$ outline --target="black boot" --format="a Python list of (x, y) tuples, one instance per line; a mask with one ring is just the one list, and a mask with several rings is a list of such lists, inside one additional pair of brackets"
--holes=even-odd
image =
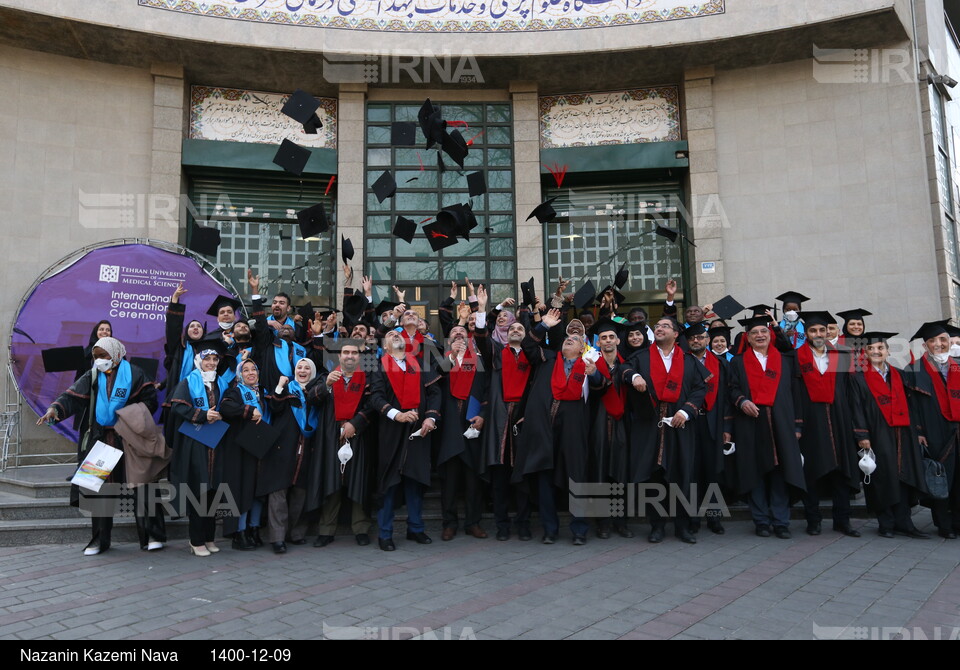
[(256, 547), (244, 531), (238, 531), (233, 534), (232, 543), (232, 549), (240, 551), (251, 551), (256, 549)]
[(260, 547), (264, 545), (259, 533), (259, 527), (255, 526), (253, 527), (249, 527), (246, 532), (249, 533), (249, 537), (251, 541), (255, 547)]

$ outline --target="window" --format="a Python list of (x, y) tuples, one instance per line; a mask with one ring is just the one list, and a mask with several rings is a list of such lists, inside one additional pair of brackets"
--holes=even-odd
[[(420, 105), (405, 103), (370, 103), (367, 107), (366, 147), (366, 173), (367, 177), (365, 251), (367, 273), (378, 283), (393, 282), (411, 285), (444, 284), (467, 277), (476, 284), (483, 283), (489, 286), (492, 295), (515, 295), (516, 249), (514, 224), (512, 124), (511, 105), (504, 103), (464, 104), (440, 103), (444, 120), (464, 123), (456, 128), (471, 144), (463, 170), (445, 154), (441, 155), (446, 170), (440, 171), (435, 149), (424, 149), (425, 139), (418, 125), (416, 147), (394, 147), (390, 145), (391, 123), (395, 121), (416, 121)], [(471, 202), (479, 225), (471, 232), (469, 241), (462, 240), (438, 253), (432, 251), (421, 229), (432, 221), (444, 206)], [(398, 186), (397, 194), (380, 204), (370, 188), (386, 169), (391, 171)], [(399, 214), (418, 223), (418, 230), (412, 244), (393, 237), (391, 231)], [(487, 194), (472, 198), (468, 196), (467, 175), (476, 171), (485, 172)]]

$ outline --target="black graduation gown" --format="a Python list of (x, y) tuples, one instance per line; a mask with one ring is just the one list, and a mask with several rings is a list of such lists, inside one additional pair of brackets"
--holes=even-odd
[[(308, 437), (302, 433), (292, 408), (301, 406), (300, 399), (285, 387), (280, 394), (275, 394), (275, 385), (267, 394), (266, 399), (270, 406), (271, 424), (277, 431), (279, 436), (275, 444), (260, 462), (257, 483), (256, 496), (263, 496), (295, 486), (307, 489), (309, 499), (311, 492), (307, 485), (311, 457), (314, 446), (312, 436)], [(314, 388), (309, 383), (304, 394), (308, 405), (320, 405), (319, 397), (311, 392)], [(322, 430), (323, 416), (321, 412), (317, 420), (320, 425), (313, 427), (317, 430)], [(326, 371), (319, 369), (317, 379), (326, 379)]]
[[(430, 486), (431, 435), (409, 439), (411, 434), (420, 430), (422, 422), (427, 418), (434, 418), (438, 428), (442, 428), (441, 417), (441, 395), (438, 372), (431, 368), (421, 368), (420, 379), (420, 402), (418, 408), (419, 421), (411, 423), (402, 423), (391, 420), (387, 415), (391, 409), (400, 409), (399, 400), (391, 385), (387, 374), (382, 368), (371, 375), (370, 379), (373, 408), (378, 414), (378, 429), (377, 496), (381, 499), (388, 489), (400, 483), (403, 477), (408, 477), (425, 486)], [(415, 374), (411, 369), (404, 374)]]
[[(444, 420), (440, 428), (440, 445), (437, 464), (442, 465), (454, 458), (459, 458), (475, 473), (481, 472), (483, 465), (482, 449), (489, 404), (488, 399), (489, 377), (487, 369), (488, 362), (480, 352), (476, 352), (477, 357), (475, 373), (467, 399), (461, 400), (454, 397), (450, 390), (450, 372), (454, 367), (449, 358), (444, 358), (441, 364), (441, 372), (440, 385), (442, 402), (441, 411)], [(483, 419), (485, 424), (479, 437), (468, 440), (463, 434), (471, 425), (467, 413), (471, 396), (481, 403), (479, 414)]]
[[(655, 345), (634, 355), (621, 371), (621, 381), (630, 387), (628, 394), (634, 416), (630, 438), (632, 443), (631, 452), (637, 455), (637, 460), (630, 463), (629, 483), (649, 482), (661, 471), (666, 482), (686, 487), (694, 480), (696, 439), (696, 424), (706, 393), (706, 382), (709, 372), (690, 354), (682, 352), (678, 347), (673, 356), (683, 355), (684, 372), (679, 399), (672, 403), (662, 402), (657, 396), (650, 370), (652, 356), (660, 356), (659, 350)], [(683, 409), (689, 417), (686, 428), (657, 427), (661, 420), (670, 418)], [(647, 390), (639, 393), (632, 385), (633, 374), (640, 374), (646, 382)]]
[(478, 328), (473, 336), (489, 371), (489, 383), (487, 393), (487, 407), (483, 430), (481, 432), (482, 452), (479, 472), (482, 476), (489, 477), (489, 467), (501, 465), (513, 466), (516, 458), (517, 442), (522, 438), (514, 436), (514, 428), (523, 417), (530, 386), (529, 380), (520, 400), (508, 404), (503, 401), (502, 374), (502, 358), (504, 346), (491, 338), (488, 330)]
[(558, 401), (554, 399), (551, 382), (555, 364), (560, 353), (544, 346), (544, 326), (539, 325), (527, 333), (522, 343), (522, 349), (533, 368), (532, 379), (524, 415), (523, 427), (517, 443), (517, 452), (512, 481), (518, 484), (524, 476), (547, 470), (553, 470), (555, 486), (567, 491), (569, 480), (588, 483), (588, 421), (586, 404), (582, 398), (568, 401)]
[[(947, 482), (951, 482), (950, 499), (956, 499), (960, 494), (952, 485), (957, 465), (957, 453), (960, 448), (960, 423), (949, 421), (943, 416), (932, 380), (921, 358), (907, 368), (904, 383), (910, 386), (914, 392), (910, 394), (912, 415), (919, 428), (919, 433), (927, 438), (929, 457), (942, 463), (946, 471)], [(934, 503), (930, 500), (921, 500), (926, 507)]]
[[(97, 424), (96, 413), (98, 388), (90, 368), (50, 405), (56, 409), (59, 422), (71, 416), (76, 416), (80, 439), (77, 446), (77, 461), (79, 465), (96, 442), (101, 441), (120, 450), (124, 449), (123, 440), (114, 430)], [(156, 388), (153, 383), (139, 367), (131, 365), (131, 374), (130, 395), (124, 406), (143, 402), (152, 414), (158, 407)], [(113, 483), (125, 483), (124, 459), (121, 458), (107, 481)], [(79, 506), (79, 488), (72, 484), (70, 492), (70, 505)], [(90, 434), (87, 444), (87, 449), (81, 453), (80, 443), (88, 430)], [(116, 374), (107, 375), (108, 383), (108, 391), (112, 391)]]
[[(696, 460), (695, 469), (697, 476), (698, 491), (703, 495), (711, 483), (719, 484), (726, 492), (732, 493), (736, 486), (734, 456), (723, 456), (724, 433), (732, 433), (732, 419), (728, 418), (729, 392), (729, 379), (728, 362), (725, 357), (718, 357), (709, 350), (705, 353), (719, 362), (719, 374), (714, 378), (709, 376), (706, 381), (703, 410), (694, 426), (696, 433)], [(713, 387), (717, 389), (716, 399), (712, 410), (706, 411), (706, 396)], [(709, 370), (698, 358), (698, 362), (707, 375), (711, 375)]]
[[(866, 505), (874, 512), (883, 511), (901, 501), (901, 483), (908, 485), (917, 495), (926, 494), (926, 486), (923, 473), (922, 454), (917, 435), (914, 403), (910, 402), (911, 425), (906, 427), (891, 427), (884, 417), (862, 373), (858, 372), (850, 380), (849, 399), (852, 412), (851, 421), (856, 441), (869, 438), (876, 461), (876, 470), (872, 473), (869, 484), (863, 483)], [(905, 375), (902, 381), (909, 401), (912, 394)], [(916, 500), (904, 500), (907, 507), (915, 504)]]
[(343, 444), (339, 433), (344, 423), (336, 420), (334, 394), (326, 384), (326, 378), (314, 380), (308, 388), (308, 394), (312, 397), (317, 397), (321, 405), (322, 418), (320, 427), (313, 436), (313, 457), (309, 463), (306, 511), (319, 509), (325, 499), (344, 488), (349, 499), (362, 505), (369, 511), (374, 482), (376, 457), (371, 424), (375, 417), (372, 409), (370, 390), (370, 375), (366, 374), (363, 397), (350, 421), (357, 433), (350, 441), (353, 456), (347, 463), (342, 474), (338, 453)]
[[(220, 411), (224, 419), (230, 423), (230, 428), (217, 448), (222, 462), (222, 480), (229, 488), (237, 506), (237, 510), (241, 515), (251, 509), (255, 498), (257, 474), (260, 460), (237, 444), (237, 439), (254, 425), (253, 418), (254, 405), (245, 404), (240, 387), (232, 386), (225, 391), (220, 406)], [(238, 529), (238, 517), (228, 517), (223, 519), (223, 532), (226, 537)], [(261, 393), (261, 406), (266, 407), (266, 402)]]
[(625, 360), (621, 360), (618, 352), (618, 358), (610, 372), (611, 376), (609, 380), (598, 371), (591, 377), (588, 403), (590, 460), (588, 466), (590, 481), (627, 483), (629, 460), (629, 445), (626, 426), (628, 411), (627, 400), (624, 401), (624, 414), (620, 419), (616, 419), (607, 412), (603, 399), (606, 394), (616, 394), (626, 388), (621, 378), (622, 368), (627, 365)]
[[(167, 443), (172, 445), (174, 438), (175, 422), (170, 420), (170, 405), (171, 397), (181, 380), (180, 373), (186, 349), (186, 335), (184, 331), (185, 304), (181, 303), (170, 303), (167, 305), (165, 331), (166, 337), (164, 347), (165, 356), (163, 363), (166, 373), (165, 387), (167, 391), (160, 420), (164, 427), (164, 436)], [(198, 343), (192, 343), (199, 353)]]
[[(188, 380), (184, 379), (176, 387), (171, 398), (171, 408), (169, 422), (173, 431), (172, 456), (170, 463), (170, 481), (177, 490), (182, 486), (187, 488), (198, 502), (204, 492), (217, 489), (221, 485), (223, 461), (219, 451), (223, 441), (213, 449), (179, 431), (180, 425), (185, 422), (196, 424), (206, 424), (206, 411), (195, 407), (190, 392)], [(214, 382), (208, 394), (208, 403), (211, 408), (217, 408), (221, 399), (218, 383)]]
[(796, 402), (799, 383), (795, 357), (790, 354), (781, 354), (782, 366), (777, 393), (772, 407), (760, 407), (760, 415), (756, 418), (749, 417), (739, 409), (743, 401), (753, 399), (744, 366), (744, 357), (755, 355), (749, 347), (746, 352), (729, 362), (731, 407), (727, 410), (732, 413), (733, 439), (736, 446), (737, 492), (744, 496), (763, 482), (766, 475), (777, 467), (781, 467), (786, 482), (790, 488), (791, 499), (799, 499), (799, 495), (806, 490), (800, 450), (796, 434), (796, 425), (799, 408)]
[[(804, 459), (804, 468), (808, 489), (829, 473), (839, 471), (847, 487), (854, 493), (859, 490), (861, 472), (859, 468), (856, 442), (854, 438), (849, 393), (852, 375), (848, 372), (850, 364), (849, 353), (830, 349), (828, 355), (831, 359), (836, 358), (837, 372), (835, 379), (834, 403), (813, 403), (802, 373), (798, 384), (799, 406), (798, 424), (802, 425), (802, 434), (799, 443)], [(826, 488), (824, 494), (833, 494)], [(815, 362), (813, 372), (817, 373)], [(803, 347), (811, 346), (806, 342)]]

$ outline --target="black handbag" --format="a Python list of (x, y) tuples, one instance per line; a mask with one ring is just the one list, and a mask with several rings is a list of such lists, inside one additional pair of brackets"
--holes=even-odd
[[(923, 447), (923, 464), (924, 476), (928, 492), (931, 498), (938, 500), (948, 499), (949, 494), (949, 484), (946, 469), (941, 461), (931, 458), (926, 447)], [(944, 457), (944, 461), (948, 455), (949, 457), (950, 450)]]

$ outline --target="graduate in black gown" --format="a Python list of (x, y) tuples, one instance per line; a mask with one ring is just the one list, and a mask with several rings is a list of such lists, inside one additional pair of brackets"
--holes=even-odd
[(803, 312), (805, 340), (796, 353), (800, 374), (799, 396), (801, 437), (799, 443), (803, 455), (807, 490), (803, 498), (808, 534), (817, 536), (821, 531), (820, 499), (822, 494), (832, 497), (833, 530), (858, 538), (861, 534), (850, 526), (850, 497), (859, 492), (860, 476), (851, 420), (851, 406), (848, 391), (851, 380), (851, 355), (830, 346), (827, 341), (827, 324), (834, 319), (828, 312)]
[(850, 390), (853, 426), (858, 448), (873, 452), (876, 470), (862, 480), (867, 508), (877, 515), (880, 537), (891, 538), (898, 534), (925, 540), (930, 536), (919, 531), (911, 520), (911, 508), (919, 497), (926, 494), (921, 451), (915, 418), (911, 414), (910, 397), (913, 393), (906, 382), (908, 375), (888, 363), (889, 351), (886, 341), (896, 333), (866, 332), (860, 335), (869, 364), (865, 369), (854, 374)]
[(916, 419), (921, 427), (921, 441), (925, 443), (929, 456), (943, 465), (949, 487), (948, 497), (944, 499), (925, 498), (921, 503), (931, 509), (933, 519), (940, 536), (946, 539), (956, 539), (960, 528), (960, 468), (958, 464), (958, 449), (960, 445), (960, 364), (949, 357), (950, 337), (944, 321), (924, 324), (912, 339), (923, 339), (924, 355), (908, 368), (910, 382), (914, 391), (912, 397), (917, 414)]
[[(422, 544), (429, 544), (433, 541), (424, 531), (422, 513), (423, 489), (430, 485), (430, 433), (436, 430), (441, 419), (439, 377), (437, 371), (430, 367), (421, 367), (415, 356), (406, 352), (406, 338), (399, 332), (391, 330), (385, 333), (383, 343), (385, 353), (381, 360), (381, 369), (372, 374), (371, 387), (373, 407), (378, 414), (377, 496), (380, 503), (378, 512), (379, 546), (383, 551), (394, 551), (393, 531), (394, 509), (404, 500), (407, 507), (407, 539)], [(409, 318), (409, 310), (402, 315)]]
[[(157, 409), (156, 387), (143, 371), (125, 360), (126, 352), (124, 345), (112, 337), (97, 339), (91, 351), (95, 366), (86, 372), (66, 391), (59, 396), (38, 420), (37, 425), (59, 422), (71, 416), (79, 416), (80, 439), (78, 443), (78, 464), (82, 463), (92, 447), (99, 441), (120, 450), (124, 449), (123, 441), (114, 428), (117, 421), (116, 410), (135, 403), (144, 403), (151, 413)], [(93, 492), (86, 491), (84, 504), (91, 503), (92, 538), (84, 550), (84, 555), (96, 555), (110, 549), (113, 517), (108, 505), (102, 504)], [(150, 529), (149, 535), (141, 534), (141, 549), (160, 549), (166, 538), (163, 530), (162, 515), (156, 520), (157, 509), (147, 507), (147, 518), (138, 519), (138, 528)], [(109, 485), (125, 483), (124, 461), (122, 457), (106, 481)], [(77, 486), (71, 486), (70, 505), (80, 506), (80, 493)], [(137, 513), (140, 514), (141, 505), (137, 504)]]
[[(653, 543), (663, 542), (667, 519), (673, 516), (676, 538), (691, 545), (697, 541), (690, 528), (691, 514), (684, 501), (697, 505), (698, 499), (690, 494), (695, 472), (696, 433), (695, 425), (706, 394), (707, 369), (679, 347), (680, 326), (673, 318), (665, 316), (658, 320), (654, 328), (655, 345), (634, 355), (622, 371), (622, 383), (632, 387), (631, 396), (634, 414), (630, 439), (635, 442), (640, 460), (633, 465), (632, 480), (664, 486), (668, 493), (661, 501), (648, 506), (646, 515), (652, 525), (648, 540)], [(674, 506), (674, 514), (670, 514), (669, 506)]]
[(734, 441), (738, 484), (736, 492), (747, 497), (758, 536), (769, 537), (772, 531), (778, 538), (789, 539), (790, 503), (805, 491), (805, 480), (798, 440), (797, 424), (798, 406), (795, 402), (797, 395), (798, 373), (793, 353), (783, 353), (772, 342), (773, 330), (769, 315), (739, 321), (745, 330), (746, 351), (729, 362), (733, 436), (725, 436), (725, 442)]

